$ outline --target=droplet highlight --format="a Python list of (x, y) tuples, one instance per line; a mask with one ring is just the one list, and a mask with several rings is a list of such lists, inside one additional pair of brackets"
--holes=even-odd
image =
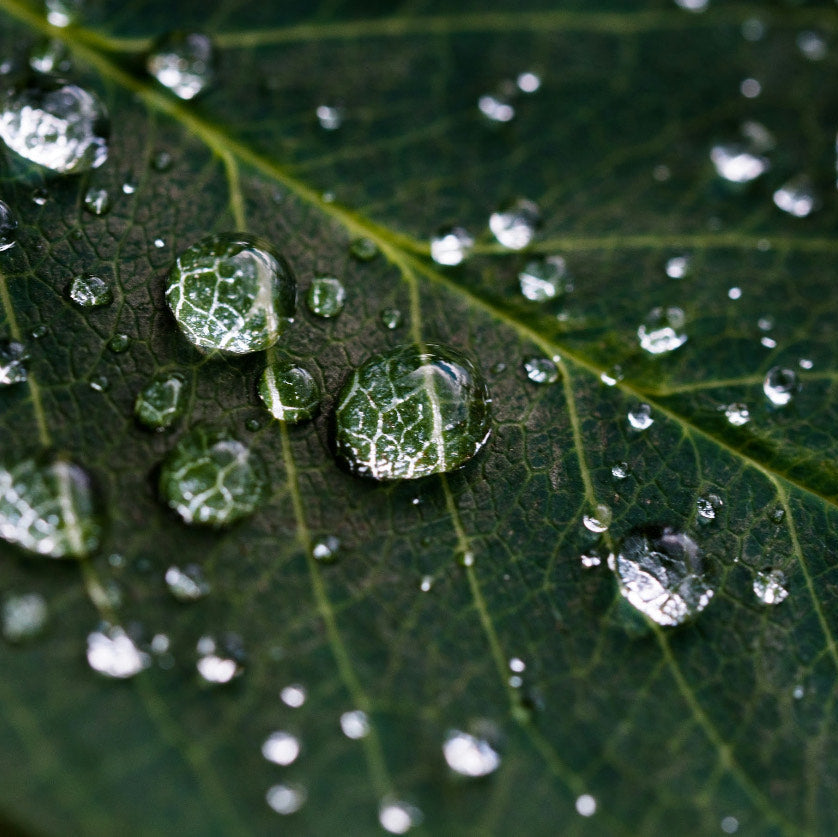
[(147, 71), (161, 84), (170, 90), (182, 100), (191, 100), (207, 89), (215, 81), (217, 61), (214, 48), (210, 38), (203, 34), (195, 32), (173, 32), (165, 35), (156, 42), (146, 60)]
[(79, 306), (85, 308), (97, 308), (109, 305), (113, 300), (113, 294), (110, 284), (101, 277), (89, 274), (81, 274), (72, 279), (69, 289), (70, 299)]
[(331, 277), (317, 277), (312, 280), (306, 296), (307, 305), (310, 311), (317, 316), (324, 318), (332, 318), (340, 314), (344, 307), (346, 299), (346, 291), (339, 279)]
[(293, 424), (311, 419), (319, 409), (321, 398), (320, 388), (311, 373), (303, 367), (289, 362), (275, 362), (266, 367), (259, 379), (258, 392), (260, 398), (275, 419)]
[(534, 302), (544, 302), (574, 290), (565, 259), (559, 255), (530, 260), (518, 276), (521, 293), (527, 299)]
[(499, 244), (508, 249), (517, 251), (525, 248), (531, 243), (541, 223), (541, 214), (537, 205), (531, 200), (520, 198), (511, 202), (492, 214), (489, 219), (489, 226), (490, 230)]
[(683, 310), (677, 307), (657, 307), (653, 308), (638, 328), (637, 335), (641, 348), (650, 354), (657, 355), (669, 353), (681, 347), (688, 340), (687, 335), (684, 331), (685, 317)]
[(0, 253), (7, 250), (16, 244), (18, 223), (10, 207), (4, 201), (0, 200)]
[(172, 426), (182, 415), (185, 407), (186, 385), (183, 377), (177, 374), (161, 374), (154, 377), (138, 394), (134, 406), (134, 415), (141, 424), (160, 433)]
[(430, 250), (433, 261), (442, 266), (456, 266), (460, 264), (468, 257), (474, 244), (472, 236), (462, 227), (454, 225), (448, 225), (440, 228), (430, 241)]
[(474, 778), (486, 776), (497, 770), (501, 762), (500, 755), (487, 740), (480, 738), (459, 730), (451, 730), (447, 733), (443, 748), (443, 755), (450, 769), (459, 775)]
[(786, 582), (785, 574), (780, 569), (770, 569), (757, 572), (753, 582), (753, 591), (758, 600), (765, 605), (778, 605), (788, 597), (789, 593), (785, 586)]
[(789, 368), (776, 366), (768, 371), (763, 382), (763, 392), (772, 405), (776, 407), (782, 407), (788, 405), (799, 388), (799, 381), (796, 372)]

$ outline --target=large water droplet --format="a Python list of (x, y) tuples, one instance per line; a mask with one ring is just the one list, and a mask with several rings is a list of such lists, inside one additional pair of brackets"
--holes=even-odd
[(344, 713), (340, 716), (340, 724), (342, 732), (349, 738), (355, 740), (363, 738), (370, 732), (370, 725), (366, 713), (361, 710), (352, 710)]
[(293, 424), (312, 418), (319, 408), (321, 397), (320, 388), (311, 374), (303, 367), (287, 362), (276, 362), (266, 367), (259, 380), (258, 389), (259, 396), (275, 419)]
[(306, 300), (309, 310), (318, 317), (329, 318), (337, 316), (343, 310), (346, 297), (346, 291), (339, 279), (331, 277), (318, 277), (313, 279), (307, 293)]
[(0, 387), (25, 382), (28, 377), (26, 362), (29, 356), (27, 351), (23, 344), (13, 340), (0, 340)]
[(530, 244), (541, 221), (541, 214), (537, 205), (529, 200), (520, 198), (511, 202), (499, 210), (491, 214), (489, 221), (489, 227), (496, 239), (502, 246), (512, 250), (521, 250)]
[(185, 380), (179, 374), (161, 374), (154, 377), (139, 393), (134, 404), (134, 413), (139, 422), (151, 429), (159, 432), (171, 427), (183, 414), (186, 391)]
[(482, 777), (494, 772), (500, 765), (501, 759), (499, 754), (486, 739), (479, 738), (459, 730), (451, 730), (447, 733), (443, 748), (443, 753), (448, 766), (455, 772), (463, 776), (472, 777)]
[(263, 499), (267, 487), (261, 464), (245, 445), (222, 432), (198, 426), (182, 437), (163, 463), (160, 479), (160, 492), (167, 504), (176, 511), (186, 523), (217, 527), (229, 524), (253, 512)]
[(350, 375), (339, 396), (335, 419), (335, 445), (337, 458), (353, 473), (381, 480), (418, 478), (429, 474), (447, 472), (462, 466), (483, 447), (490, 434), (489, 392), (484, 379), (472, 361), (456, 350), (437, 344), (399, 346), (370, 358)]
[(0, 608), (0, 622), (4, 639), (11, 643), (17, 643), (33, 639), (42, 634), (46, 626), (49, 614), (47, 603), (43, 596), (38, 593), (28, 593), (26, 594), (12, 594), (5, 597)]
[(278, 784), (270, 787), (266, 794), (266, 802), (275, 812), (281, 815), (289, 815), (295, 813), (304, 805), (307, 798), (307, 792), (304, 786), (296, 783), (290, 784)]
[(18, 224), (16, 219), (10, 207), (4, 201), (0, 200), (0, 252), (7, 250), (15, 244)]
[(291, 764), (298, 758), (301, 748), (300, 743), (296, 736), (284, 731), (277, 731), (270, 734), (263, 744), (261, 750), (262, 754), (266, 760), (279, 765), (286, 766)]
[(61, 174), (70, 174), (87, 171), (103, 164), (107, 157), (109, 128), (106, 110), (95, 94), (71, 83), (45, 76), (35, 76), (25, 86), (8, 89), (0, 100), (0, 137), (12, 151), (29, 161)]
[(687, 341), (687, 336), (683, 329), (685, 322), (685, 316), (682, 309), (675, 307), (655, 307), (647, 316), (638, 328), (637, 335), (641, 348), (651, 354), (657, 355), (671, 352), (677, 349)]
[(266, 349), (275, 344), (287, 320), (294, 316), (296, 285), (290, 266), (271, 246), (247, 234), (228, 233), (208, 236), (190, 247), (178, 258), (168, 277), (166, 300), (185, 335), (196, 346), (242, 354)]
[(524, 361), (524, 369), (528, 379), (534, 383), (539, 384), (551, 384), (555, 383), (559, 380), (560, 374), (559, 370), (555, 362), (548, 358), (538, 357), (529, 358)]
[(111, 203), (109, 193), (104, 189), (92, 187), (86, 192), (84, 199), (84, 208), (93, 215), (100, 216), (108, 213), (111, 207)]
[(61, 458), (44, 465), (28, 459), (10, 468), (0, 467), (0, 537), (33, 553), (58, 558), (77, 558), (87, 556), (99, 546), (101, 529), (95, 513), (90, 482), (86, 473), (79, 467)]
[(423, 818), (420, 810), (407, 802), (388, 796), (381, 800), (379, 807), (379, 821), (381, 826), (391, 834), (404, 834), (421, 822)]
[(150, 665), (150, 658), (146, 653), (141, 651), (120, 626), (109, 626), (103, 629), (89, 634), (87, 640), (87, 660), (92, 669), (107, 677), (117, 679), (126, 679), (134, 676)]
[(89, 274), (82, 274), (75, 277), (70, 284), (69, 291), (70, 299), (78, 305), (85, 308), (96, 308), (108, 305), (113, 301), (113, 293), (109, 284), (103, 278)]
[(668, 626), (677, 625), (693, 617), (706, 607), (715, 592), (704, 581), (701, 555), (698, 546), (690, 537), (669, 527), (633, 532), (623, 539), (616, 554), (609, 555), (608, 564), (617, 576), (620, 592), (634, 607), (659, 624)]
[(204, 34), (192, 32), (172, 32), (161, 37), (152, 48), (146, 60), (146, 66), (149, 73), (182, 100), (190, 100), (206, 89), (214, 81), (216, 72), (216, 60), (215, 53), (211, 40)]
[(165, 574), (165, 582), (170, 593), (177, 600), (185, 603), (197, 601), (209, 594), (211, 587), (199, 566), (195, 564), (189, 564), (182, 569), (174, 565), (169, 567)]
[(797, 374), (790, 368), (776, 366), (769, 370), (763, 381), (763, 391), (771, 404), (778, 407), (787, 405), (791, 400), (799, 387)]
[(472, 236), (462, 227), (451, 225), (440, 228), (430, 241), (430, 250), (432, 259), (438, 264), (445, 266), (456, 266), (465, 260), (474, 244)]
[(560, 256), (550, 256), (529, 261), (518, 276), (521, 291), (524, 297), (532, 301), (541, 302), (551, 299), (568, 292), (574, 288), (568, 273), (567, 266), (564, 258)]
[(785, 575), (779, 568), (756, 572), (753, 584), (753, 591), (759, 601), (766, 605), (777, 605), (786, 599), (789, 593), (785, 586), (786, 580)]
[(773, 193), (773, 202), (781, 210), (794, 217), (800, 218), (807, 217), (820, 206), (820, 201), (815, 191), (814, 185), (810, 177), (806, 175), (798, 175), (788, 181)]

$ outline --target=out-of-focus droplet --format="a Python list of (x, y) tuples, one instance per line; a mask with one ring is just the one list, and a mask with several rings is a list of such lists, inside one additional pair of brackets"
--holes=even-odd
[(474, 244), (474, 239), (464, 228), (453, 225), (447, 225), (440, 228), (430, 240), (430, 251), (432, 259), (438, 264), (444, 266), (456, 266), (463, 262), (468, 256)]
[(87, 642), (87, 659), (91, 668), (104, 676), (115, 679), (124, 679), (131, 678), (150, 665), (150, 657), (138, 648), (134, 642), (120, 626), (109, 626), (88, 635)]
[(521, 197), (510, 202), (497, 211), (491, 214), (489, 221), (489, 228), (499, 244), (508, 249), (517, 251), (525, 248), (531, 243), (541, 222), (541, 214), (537, 205), (532, 201)]
[(149, 73), (182, 100), (190, 100), (204, 91), (214, 82), (216, 75), (216, 57), (214, 48), (210, 38), (203, 34), (194, 32), (172, 32), (161, 37), (153, 46), (146, 60), (146, 66)]
[(815, 191), (814, 184), (808, 175), (802, 174), (791, 179), (773, 193), (773, 203), (782, 211), (796, 218), (803, 218), (808, 216), (820, 206), (820, 200)]
[(485, 776), (497, 770), (501, 762), (500, 755), (487, 740), (475, 736), (460, 730), (451, 730), (447, 733), (443, 748), (443, 754), (448, 765), (451, 770), (463, 776), (474, 778)]
[(687, 335), (684, 331), (685, 317), (683, 310), (676, 307), (661, 307), (653, 308), (638, 328), (637, 335), (641, 348), (650, 354), (657, 355), (669, 353), (681, 347), (688, 340)]
[(0, 607), (0, 625), (4, 639), (10, 643), (16, 644), (36, 638), (42, 634), (48, 622), (49, 614), (47, 603), (43, 596), (38, 593), (27, 593), (25, 594), (9, 594), (4, 598)]
[(787, 598), (789, 594), (785, 586), (786, 582), (785, 574), (780, 569), (770, 569), (757, 572), (753, 582), (753, 591), (760, 602), (766, 605), (778, 605)]

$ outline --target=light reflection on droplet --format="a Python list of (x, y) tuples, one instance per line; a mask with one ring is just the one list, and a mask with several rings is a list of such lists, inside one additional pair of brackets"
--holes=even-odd
[(443, 745), (443, 755), (450, 769), (463, 776), (475, 778), (485, 776), (497, 770), (501, 761), (499, 753), (485, 740), (459, 730), (450, 730)]
[(288, 706), (292, 708), (298, 708), (304, 705), (307, 698), (307, 693), (305, 687), (299, 684), (292, 684), (282, 689), (280, 693), (281, 700)]
[(422, 814), (420, 810), (407, 802), (390, 797), (386, 797), (380, 801), (379, 810), (379, 822), (386, 831), (393, 834), (403, 834), (422, 822)]
[(264, 742), (261, 749), (262, 754), (267, 761), (283, 766), (291, 765), (298, 757), (301, 749), (299, 740), (293, 735), (284, 731), (277, 731), (272, 733)]
[(267, 804), (277, 813), (281, 815), (289, 815), (295, 813), (304, 805), (307, 798), (307, 790), (300, 784), (278, 784), (269, 788), (266, 795)]
[(595, 798), (589, 794), (582, 794), (576, 799), (575, 804), (576, 810), (581, 816), (588, 817), (592, 816), (596, 811), (597, 804)]
[(352, 710), (343, 713), (340, 717), (340, 723), (341, 729), (345, 736), (350, 739), (355, 740), (363, 738), (369, 733), (370, 729), (369, 721), (366, 713), (361, 710)]

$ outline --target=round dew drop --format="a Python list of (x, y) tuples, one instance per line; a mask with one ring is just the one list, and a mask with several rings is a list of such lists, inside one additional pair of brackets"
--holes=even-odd
[(84, 197), (84, 208), (90, 213), (96, 216), (101, 216), (107, 214), (111, 207), (111, 203), (109, 193), (104, 189), (99, 189), (92, 186), (86, 193)]
[(214, 48), (210, 39), (201, 33), (172, 32), (161, 37), (154, 45), (146, 60), (147, 70), (158, 82), (172, 91), (175, 95), (184, 100), (191, 100), (208, 88), (215, 81), (217, 63)]
[(328, 318), (336, 317), (344, 308), (346, 297), (346, 291), (340, 280), (332, 277), (318, 277), (313, 279), (306, 297), (307, 306), (312, 313), (319, 317)]
[(171, 427), (183, 414), (186, 389), (185, 380), (179, 374), (162, 374), (154, 377), (138, 395), (135, 402), (134, 411), (135, 416), (140, 423), (149, 428), (159, 432)]
[(288, 363), (271, 363), (265, 368), (259, 380), (258, 393), (261, 399), (274, 418), (292, 424), (298, 423), (312, 418), (319, 408), (321, 397), (319, 386), (308, 370), (303, 367)]
[(11, 340), (0, 340), (0, 387), (6, 386), (27, 381), (28, 377), (26, 361), (30, 358), (24, 344)]
[(448, 225), (440, 228), (430, 241), (430, 251), (432, 259), (441, 266), (457, 266), (466, 259), (474, 245), (474, 240), (465, 228), (453, 225)]
[(769, 370), (763, 381), (763, 392), (773, 406), (778, 407), (786, 406), (792, 399), (799, 387), (798, 375), (792, 369), (776, 366)]
[(528, 379), (532, 382), (538, 384), (554, 384), (559, 380), (560, 376), (559, 370), (555, 362), (548, 358), (534, 357), (524, 361), (524, 370)]
[(530, 260), (518, 275), (521, 292), (526, 299), (536, 302), (543, 302), (572, 291), (573, 285), (568, 273), (567, 266), (564, 258), (559, 255)]
[(490, 215), (489, 228), (500, 245), (511, 250), (521, 250), (528, 246), (532, 241), (541, 222), (541, 212), (534, 202), (520, 197)]
[(85, 308), (95, 308), (107, 306), (113, 301), (113, 293), (109, 284), (103, 278), (93, 275), (83, 274), (75, 277), (70, 284), (69, 293), (70, 299), (79, 306)]

